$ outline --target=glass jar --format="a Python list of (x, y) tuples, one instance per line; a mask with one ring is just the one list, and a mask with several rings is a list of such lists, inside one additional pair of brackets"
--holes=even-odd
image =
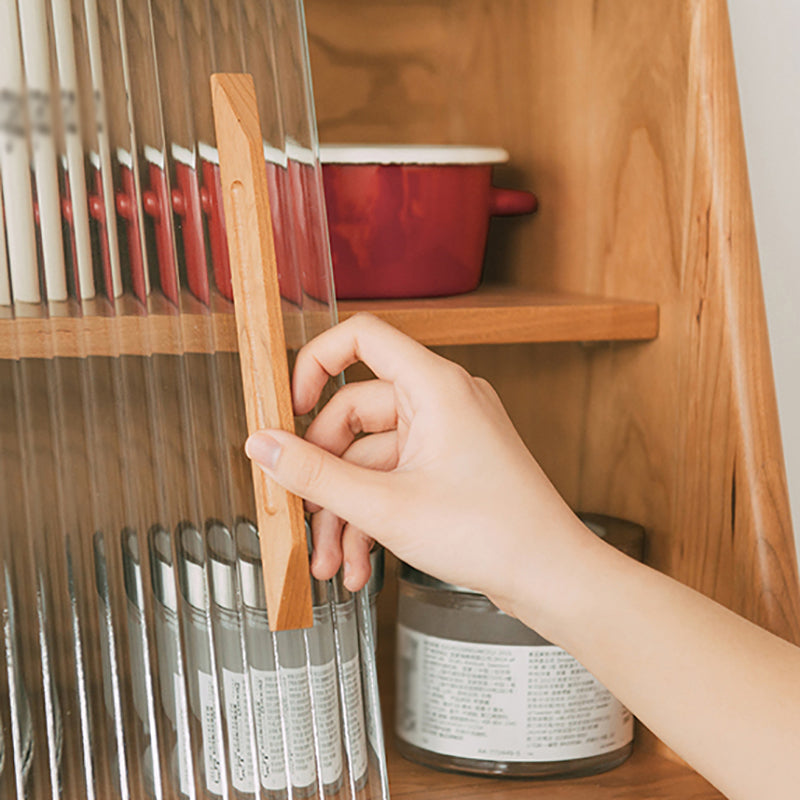
[(209, 520), (206, 524), (206, 537), (208, 553), (212, 626), (215, 639), (215, 649), (220, 679), (223, 731), (228, 759), (230, 780), (235, 794), (251, 796), (256, 790), (256, 784), (251, 737), (251, 710), (248, 703), (247, 671), (242, 644), (242, 627), (237, 605), (237, 556), (234, 538), (228, 527), (218, 520)]
[[(7, 565), (4, 570), (5, 586), (5, 606), (3, 610), (5, 621), (5, 637), (8, 677), (8, 709), (11, 719), (9, 728), (5, 733), (8, 737), (8, 745), (3, 741), (0, 746), (3, 756), (0, 760), (0, 777), (3, 773), (3, 765), (6, 770), (6, 782), (0, 780), (0, 796), (6, 785), (10, 787), (15, 779), (21, 781), (17, 788), (17, 795), (27, 797), (29, 793), (28, 780), (32, 769), (34, 754), (33, 725), (31, 715), (31, 709), (23, 677), (23, 670), (20, 662), (15, 593), (12, 587), (12, 576)], [(18, 767), (15, 763), (15, 751), (19, 751)], [(3, 739), (3, 729), (0, 723), (0, 739)], [(14, 776), (15, 768), (20, 772)]]
[[(399, 571), (396, 664), (396, 733), (399, 752), (409, 759), (432, 767), (479, 774), (536, 777), (564, 777), (599, 773), (620, 765), (633, 750), (634, 717), (577, 660), (504, 612), (479, 593), (432, 578), (402, 563)], [(584, 521), (593, 531), (632, 556), (641, 559), (644, 532), (640, 526), (598, 515), (581, 515)]]
[(352, 792), (362, 790), (368, 781), (367, 719), (365, 715), (358, 621), (355, 595), (345, 588), (341, 571), (330, 581), (335, 621), (336, 646), (339, 654), (339, 676), (343, 716), (344, 738)]
[(370, 558), (371, 572), (367, 587), (370, 609), (373, 646), (377, 647), (378, 620), (377, 609), (377, 603), (385, 581), (385, 551), (383, 547), (376, 544), (370, 552)]
[(183, 600), (181, 611), (189, 705), (196, 735), (191, 736), (193, 762), (199, 769), (206, 795), (214, 797), (226, 796), (226, 770), (223, 762), (221, 712), (218, 687), (212, 661), (209, 595), (205, 569), (206, 561), (204, 535), (190, 522), (181, 522), (176, 530), (177, 561), (179, 584)]
[[(265, 600), (259, 533), (251, 522), (243, 520), (237, 524), (236, 533), (245, 620), (245, 629), (256, 718), (256, 729), (263, 786), (271, 799), (279, 789), (281, 798), (288, 796), (282, 728), (289, 743), (288, 763), (292, 781), (292, 797), (337, 797), (342, 787), (345, 758), (337, 681), (336, 652), (328, 581), (311, 580), (314, 625), (309, 629), (270, 633)], [(279, 698), (278, 683), (280, 679), (283, 701)]]
[(273, 636), (269, 628), (266, 609), (259, 534), (254, 524), (242, 519), (235, 526), (239, 578), (243, 609), (245, 645), (247, 650), (253, 706), (258, 770), (263, 795), (270, 800), (281, 800), (288, 796), (286, 762), (283, 738)]
[(155, 646), (157, 655), (159, 695), (163, 711), (169, 721), (168, 730), (162, 730), (161, 737), (168, 742), (171, 780), (178, 790), (181, 797), (190, 797), (193, 790), (193, 779), (191, 774), (192, 756), (189, 735), (189, 712), (184, 677), (185, 671), (179, 645), (179, 605), (172, 549), (172, 536), (162, 525), (153, 525), (148, 532), (150, 559), (151, 584), (154, 598)]
[(137, 530), (126, 526), (120, 534), (124, 583), (127, 600), (127, 622), (129, 669), (134, 708), (141, 727), (142, 743), (141, 767), (148, 793), (154, 795), (154, 752), (151, 746), (147, 695), (148, 667), (145, 661), (146, 656), (145, 607), (139, 544)]

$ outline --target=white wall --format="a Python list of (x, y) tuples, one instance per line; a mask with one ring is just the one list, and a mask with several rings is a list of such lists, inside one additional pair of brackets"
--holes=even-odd
[(784, 450), (796, 541), (800, 552), (800, 46), (797, 41), (800, 28), (800, 2), (796, 0), (728, 0), (754, 210)]

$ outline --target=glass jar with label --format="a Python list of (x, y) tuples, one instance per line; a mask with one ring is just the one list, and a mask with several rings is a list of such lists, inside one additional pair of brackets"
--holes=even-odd
[(144, 615), (145, 609), (138, 535), (135, 529), (127, 527), (120, 532), (121, 544), (124, 583), (127, 600), (127, 621), (129, 669), (134, 707), (142, 728), (142, 771), (148, 793), (154, 794), (154, 759), (156, 754), (152, 750), (150, 738), (150, 723), (147, 705), (148, 668), (145, 659), (146, 648)]
[(362, 684), (360, 640), (355, 596), (344, 587), (342, 573), (340, 572), (330, 581), (335, 618), (336, 644), (339, 652), (340, 689), (344, 714), (343, 718), (347, 761), (352, 793), (362, 790), (367, 783), (369, 760), (367, 745), (367, 722)]
[(212, 520), (206, 523), (212, 617), (222, 697), (223, 732), (226, 742), (231, 784), (236, 793), (251, 796), (256, 792), (254, 761), (251, 740), (251, 709), (248, 697), (247, 677), (244, 659), (241, 624), (237, 606), (237, 557), (234, 539), (228, 528), (219, 521)]
[(188, 706), (184, 676), (185, 672), (179, 642), (178, 600), (176, 580), (172, 551), (172, 538), (170, 533), (160, 525), (153, 525), (148, 533), (152, 590), (154, 595), (155, 647), (157, 653), (159, 694), (163, 711), (170, 723), (172, 754), (170, 758), (171, 779), (183, 798), (193, 794), (194, 785), (191, 773), (192, 756), (190, 748)]
[[(218, 687), (212, 661), (209, 599), (205, 567), (205, 543), (202, 533), (191, 523), (183, 522), (176, 529), (176, 539), (179, 585), (183, 597), (182, 618), (185, 647), (185, 660), (191, 713), (200, 731), (200, 737), (192, 737), (194, 765), (199, 767), (203, 786), (207, 794), (214, 796), (226, 794), (227, 773), (223, 760), (221, 714)], [(199, 753), (196, 743), (199, 739), (203, 743)]]
[(281, 800), (287, 796), (287, 778), (274, 652), (274, 641), (268, 625), (258, 531), (252, 523), (242, 519), (236, 525), (235, 530), (240, 586), (243, 609), (244, 638), (250, 675), (259, 779), (263, 794), (271, 800)]
[[(242, 520), (237, 524), (236, 532), (245, 620), (245, 638), (250, 668), (253, 702), (256, 713), (256, 736), (262, 787), (271, 796), (287, 796), (287, 787), (284, 740), (289, 742), (288, 766), (292, 781), (293, 795), (305, 798), (318, 794), (321, 782), (323, 798), (337, 797), (343, 784), (344, 756), (336, 664), (336, 654), (327, 582), (311, 580), (314, 626), (307, 630), (285, 631), (272, 635), (268, 624), (258, 530), (250, 521)], [(276, 652), (279, 666), (276, 670)]]
[[(402, 563), (399, 571), (396, 662), (396, 733), (399, 751), (407, 758), (429, 766), (479, 774), (537, 777), (576, 776), (603, 772), (621, 764), (633, 750), (634, 717), (575, 659), (493, 605), (485, 596), (435, 579)], [(644, 533), (640, 526), (598, 515), (582, 515), (587, 526), (630, 555), (641, 559)]]

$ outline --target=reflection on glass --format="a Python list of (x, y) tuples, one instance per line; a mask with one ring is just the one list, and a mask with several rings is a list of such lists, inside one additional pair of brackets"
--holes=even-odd
[[(235, 355), (222, 346), (220, 316), (232, 313), (230, 270), (208, 81), (211, 71), (252, 72), (258, 93), (287, 345), (292, 359), (304, 342), (336, 321), (302, 6), (295, 0), (5, 0), (0, 3), (0, 315), (9, 332), (0, 369), (0, 491), (0, 558), (7, 555), (3, 687), (0, 691), (0, 796), (163, 797), (349, 798), (363, 782), (363, 713), (352, 611), (328, 583), (313, 583), (314, 628), (273, 636), (266, 621), (258, 532), (250, 524), (199, 523), (207, 517), (231, 512), (255, 515), (249, 468), (242, 450), (244, 402)], [(38, 332), (34, 351), (24, 330), (32, 318)], [(322, 394), (328, 396), (339, 382), (332, 378)], [(63, 556), (67, 536), (75, 560)]]
[(124, 584), (126, 589), (130, 672), (134, 707), (143, 732), (144, 751), (142, 757), (142, 767), (148, 792), (154, 793), (154, 759), (156, 755), (152, 751), (150, 743), (150, 728), (147, 699), (148, 683), (148, 671), (145, 659), (146, 648), (144, 615), (145, 610), (137, 532), (131, 528), (124, 528), (121, 533)]
[(16, 606), (11, 578), (7, 568), (5, 574), (6, 602), (6, 611), (4, 626), (4, 635), (9, 687), (9, 707), (11, 719), (11, 729), (10, 733), (14, 756), (13, 765), (16, 780), (20, 794), (25, 794), (34, 756), (34, 740), (28, 695), (23, 680), (19, 652)]

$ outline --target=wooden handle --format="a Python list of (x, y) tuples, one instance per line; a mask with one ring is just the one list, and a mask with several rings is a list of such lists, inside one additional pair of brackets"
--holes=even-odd
[[(295, 431), (284, 330), (281, 309), (262, 137), (253, 80), (248, 74), (220, 74), (211, 76), (211, 85), (234, 298), (237, 333), (249, 434), (266, 427)], [(313, 621), (307, 544), (302, 501), (275, 484), (254, 463), (253, 474), (269, 622), (273, 631), (312, 627)]]

